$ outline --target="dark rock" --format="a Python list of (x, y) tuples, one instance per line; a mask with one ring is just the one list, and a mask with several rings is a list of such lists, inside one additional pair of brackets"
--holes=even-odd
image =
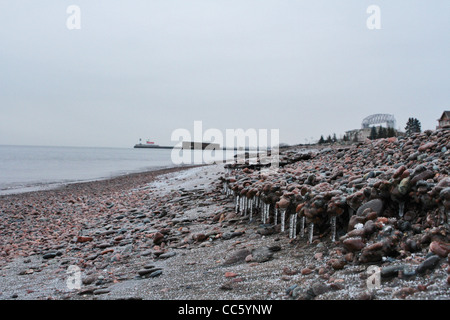
[(437, 255), (432, 255), (424, 261), (416, 268), (416, 272), (420, 274), (422, 274), (426, 272), (428, 270), (432, 270), (438, 265), (440, 261), (440, 257)]
[(359, 207), (356, 214), (358, 215), (356, 216), (361, 216), (364, 211), (368, 208), (377, 213), (377, 215), (380, 215), (382, 211), (383, 207), (383, 201), (379, 199), (375, 199), (371, 200)]
[(233, 288), (232, 284), (231, 282), (227, 282), (225, 283), (222, 285), (221, 285), (219, 289), (221, 290), (228, 291), (232, 290)]
[(43, 255), (43, 259), (51, 259), (56, 257), (57, 255), (57, 253), (55, 252), (50, 252), (48, 253), (47, 253)]
[(149, 274), (149, 277), (153, 278), (156, 277), (160, 276), (163, 272), (163, 270), (158, 270), (156, 271), (155, 271)]
[(147, 269), (142, 269), (138, 271), (138, 274), (141, 276), (150, 275), (154, 272), (159, 271), (162, 269), (160, 268), (151, 268)]
[(82, 279), (82, 282), (84, 285), (88, 285), (94, 283), (97, 279), (98, 278), (94, 275), (90, 275)]
[(398, 277), (399, 273), (399, 272), (403, 272), (406, 266), (404, 265), (392, 265), (394, 266), (389, 266), (382, 268), (380, 274), (381, 278), (385, 279), (394, 277)]
[(270, 235), (275, 233), (275, 227), (273, 226), (266, 226), (259, 228), (257, 231), (258, 234), (265, 236)]
[(221, 238), (224, 240), (228, 240), (236, 237), (241, 236), (245, 233), (241, 232), (230, 232), (228, 233), (224, 233)]
[(252, 253), (247, 249), (243, 249), (233, 253), (229, 258), (227, 258), (223, 264), (224, 265), (230, 265), (234, 264), (241, 263), (245, 262), (245, 258)]
[(274, 246), (270, 246), (269, 249), (269, 250), (273, 252), (277, 252), (281, 250), (281, 246), (277, 245), (272, 245)]
[(158, 232), (156, 233), (155, 234), (153, 239), (153, 243), (156, 245), (158, 245), (162, 243), (164, 239), (164, 235), (162, 233)]

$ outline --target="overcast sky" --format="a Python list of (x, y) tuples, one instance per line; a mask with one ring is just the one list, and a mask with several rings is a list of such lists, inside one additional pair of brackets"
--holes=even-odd
[[(344, 134), (346, 130), (359, 128), (364, 117), (376, 113), (395, 114), (398, 128), (403, 129), (409, 117), (416, 117), (422, 122), (422, 129), (434, 129), (443, 110), (450, 110), (450, 0), (370, 0), (141, 0), (67, 0), (1, 0), (0, 5), (0, 144), (29, 145), (132, 147), (140, 139), (150, 139), (162, 145), (173, 145), (170, 134), (180, 127), (192, 131), (195, 120), (202, 120), (204, 129), (279, 129), (281, 142), (295, 144), (318, 139), (321, 134)], [(76, 5), (81, 9), (80, 29), (69, 30), (65, 24), (70, 15), (65, 11), (69, 5)], [(366, 11), (371, 4), (381, 8), (381, 29), (369, 30), (365, 21), (371, 16)]]

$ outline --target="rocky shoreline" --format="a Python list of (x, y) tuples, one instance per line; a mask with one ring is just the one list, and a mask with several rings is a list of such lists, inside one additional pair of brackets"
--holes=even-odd
[[(450, 298), (449, 257), (449, 223), (450, 188), (449, 167), (450, 131), (423, 132), (410, 138), (381, 139), (350, 146), (334, 146), (318, 149), (289, 148), (280, 153), (280, 170), (272, 172), (257, 164), (245, 163), (180, 168), (132, 175), (110, 180), (71, 185), (64, 188), (0, 197), (0, 299), (55, 300), (130, 299), (175, 300), (295, 300), (406, 299), (429, 300)], [(70, 287), (71, 270), (77, 270), (81, 280), (81, 287)], [(374, 288), (367, 286), (374, 275), (379, 276), (380, 283)], [(370, 266), (378, 267), (376, 275), (370, 272)]]

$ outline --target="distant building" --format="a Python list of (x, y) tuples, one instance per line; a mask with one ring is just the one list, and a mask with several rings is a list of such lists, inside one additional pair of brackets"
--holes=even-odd
[(390, 114), (373, 114), (363, 119), (361, 125), (361, 129), (357, 129), (346, 131), (346, 135), (349, 141), (364, 141), (370, 137), (371, 131), (372, 126), (379, 124), (386, 124), (386, 128), (395, 128), (396, 122), (395, 117)]
[(185, 149), (204, 150), (207, 148), (210, 150), (219, 150), (221, 145), (212, 143), (204, 142), (199, 142), (183, 141), (182, 144), (182, 148)]
[(363, 141), (368, 138), (369, 138), (371, 130), (371, 128), (364, 128), (362, 129), (357, 129), (346, 131), (346, 135), (348, 139), (348, 141)]
[(437, 129), (444, 128), (450, 128), (450, 111), (444, 111), (442, 115), (438, 120), (439, 126), (438, 124)]

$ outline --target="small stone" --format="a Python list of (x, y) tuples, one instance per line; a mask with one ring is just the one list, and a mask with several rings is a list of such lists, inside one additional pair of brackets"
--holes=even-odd
[(339, 270), (343, 269), (346, 264), (347, 263), (343, 260), (339, 259), (332, 259), (330, 260), (332, 268), (335, 270)]
[(237, 274), (233, 272), (226, 272), (225, 275), (226, 278), (232, 278), (237, 276), (239, 274)]
[(47, 253), (43, 255), (43, 259), (51, 259), (57, 256), (57, 253), (55, 252), (51, 252)]
[(352, 252), (357, 251), (359, 251), (366, 246), (362, 238), (356, 237), (358, 238), (350, 238), (343, 241), (343, 244), (346, 249)]
[(232, 283), (231, 282), (227, 282), (220, 286), (219, 290), (220, 288), (220, 290), (229, 291), (233, 289)]
[(162, 270), (159, 270), (155, 271), (150, 274), (149, 273), (149, 277), (153, 278), (156, 277), (160, 276), (163, 272)]
[(309, 268), (304, 268), (301, 270), (301, 274), (303, 275), (307, 275), (312, 273), (314, 271)]
[(373, 300), (374, 298), (374, 297), (373, 293), (372, 293), (365, 291), (364, 292), (359, 295), (358, 295), (356, 299), (359, 300)]
[(227, 233), (224, 233), (221, 238), (224, 240), (228, 240), (239, 236), (243, 235), (243, 232), (231, 232)]
[(397, 291), (393, 294), (395, 297), (399, 297), (404, 299), (406, 296), (414, 294), (417, 290), (413, 288), (409, 287), (404, 287)]
[(98, 278), (94, 275), (89, 275), (91, 276), (88, 276), (82, 279), (82, 283), (85, 285), (88, 285), (94, 283), (97, 279)]
[(160, 268), (151, 268), (147, 269), (142, 269), (138, 271), (138, 273), (140, 276), (144, 276), (150, 274), (150, 275), (154, 272), (159, 271), (162, 269)]
[(164, 235), (162, 233), (158, 232), (157, 231), (154, 235), (153, 239), (153, 243), (156, 245), (158, 245), (162, 243), (164, 239)]
[(298, 271), (297, 270), (293, 270), (287, 267), (286, 266), (283, 270), (283, 274), (285, 275), (289, 275), (289, 276), (298, 274)]
[(417, 287), (418, 290), (421, 291), (427, 291), (427, 286), (425, 285), (419, 284)]
[(208, 238), (207, 235), (206, 235), (202, 233), (197, 233), (192, 236), (193, 240), (197, 242), (202, 242), (206, 240)]
[(315, 260), (321, 261), (323, 257), (323, 253), (319, 252), (315, 254), (314, 257)]
[(103, 288), (99, 289), (97, 289), (93, 291), (93, 294), (96, 295), (105, 294), (110, 292), (110, 290)]
[(353, 252), (351, 252), (347, 253), (344, 257), (344, 259), (348, 262), (352, 262), (354, 258), (354, 256), (355, 256)]
[(76, 243), (77, 242), (82, 243), (92, 241), (93, 239), (92, 237), (82, 236), (78, 236), (77, 239)]
[(269, 249), (269, 250), (273, 252), (277, 252), (281, 250), (281, 246), (277, 245), (273, 245), (267, 248)]
[(270, 235), (274, 233), (275, 233), (275, 227), (273, 226), (265, 226), (263, 227), (258, 229), (257, 232), (259, 234), (265, 236)]
[(172, 251), (171, 252), (167, 252), (160, 255), (159, 256), (158, 258), (162, 259), (166, 259), (172, 257), (176, 255), (176, 252)]
[(435, 254), (438, 255), (443, 258), (447, 257), (450, 251), (450, 245), (441, 243), (437, 241), (433, 241), (430, 245), (429, 250)]

